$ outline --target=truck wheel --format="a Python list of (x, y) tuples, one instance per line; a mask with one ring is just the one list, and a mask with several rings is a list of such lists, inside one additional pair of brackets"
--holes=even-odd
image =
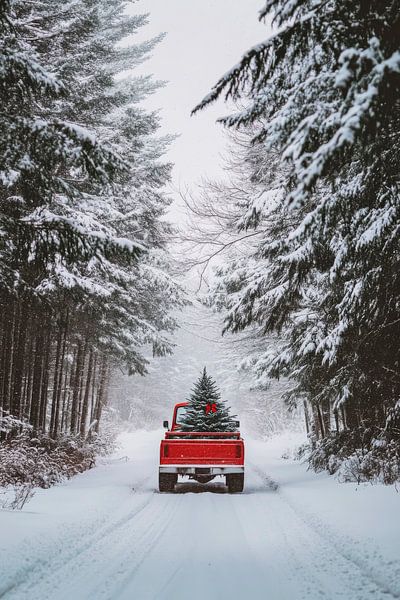
[(244, 487), (244, 476), (243, 472), (238, 474), (232, 474), (226, 475), (226, 484), (228, 488), (229, 493), (238, 493), (243, 491)]
[(177, 474), (171, 473), (159, 473), (159, 491), (162, 492), (170, 492), (174, 491), (174, 487), (177, 482), (177, 478), (178, 478)]

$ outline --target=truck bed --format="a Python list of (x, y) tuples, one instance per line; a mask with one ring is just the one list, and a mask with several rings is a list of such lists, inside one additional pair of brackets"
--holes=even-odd
[(167, 432), (165, 440), (162, 440), (160, 448), (160, 464), (165, 466), (170, 465), (189, 465), (196, 466), (207, 465), (211, 466), (224, 465), (232, 465), (242, 466), (244, 463), (244, 445), (239, 432), (229, 433)]

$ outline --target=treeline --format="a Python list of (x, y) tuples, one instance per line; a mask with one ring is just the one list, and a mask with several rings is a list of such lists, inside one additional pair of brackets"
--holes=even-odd
[(165, 247), (170, 231), (164, 216), (170, 202), (163, 191), (172, 167), (161, 160), (170, 139), (157, 137), (158, 116), (141, 108), (144, 100), (160, 86), (147, 76), (133, 76), (132, 70), (146, 59), (160, 38), (132, 44), (132, 37), (148, 21), (145, 15), (132, 14), (132, 2), (79, 0), (75, 2), (6, 0), (0, 4), (0, 131), (0, 420), (4, 421), (3, 438), (24, 423), (55, 438), (62, 433), (84, 436), (98, 429), (106, 399), (111, 370), (117, 366), (131, 373), (145, 373), (146, 361), (140, 347), (152, 345), (154, 354), (162, 355), (172, 350), (168, 335), (176, 327), (169, 311), (182, 303), (180, 290), (169, 275)]
[(11, 309), (3, 307), (1, 364), (0, 381), (2, 393), (2, 407), (3, 415), (12, 415), (16, 420), (18, 432), (18, 422), (26, 422), (33, 426), (34, 431), (47, 432), (55, 439), (62, 432), (77, 434), (85, 437), (90, 427), (98, 431), (103, 408), (107, 400), (107, 390), (112, 362), (111, 357), (97, 348), (95, 339), (82, 329), (82, 322), (74, 320), (68, 309), (56, 315), (41, 305), (31, 308), (24, 304), (10, 303)]
[[(227, 311), (226, 328), (234, 332), (246, 329), (257, 341), (257, 351), (248, 357), (247, 364), (264, 387), (270, 378), (288, 378), (293, 385), (285, 397), (289, 405), (304, 405), (307, 427), (315, 448), (316, 440), (327, 439), (325, 456), (318, 455), (318, 464), (327, 466), (331, 456), (348, 456), (361, 447), (369, 451), (396, 443), (397, 450), (392, 452), (393, 471), (387, 481), (400, 476), (400, 317), (400, 193), (399, 145), (400, 115), (400, 57), (399, 48), (400, 2), (358, 2), (353, 0), (316, 3), (310, 0), (267, 0), (260, 18), (273, 23), (274, 31), (267, 40), (251, 49), (217, 84), (196, 110), (202, 109), (221, 95), (239, 102), (243, 109), (220, 120), (235, 133), (231, 181), (208, 189), (205, 210), (232, 237), (212, 237), (229, 248), (229, 258), (219, 270), (212, 301)], [(225, 209), (225, 216), (212, 212), (218, 200)], [(259, 341), (265, 340), (262, 352)]]

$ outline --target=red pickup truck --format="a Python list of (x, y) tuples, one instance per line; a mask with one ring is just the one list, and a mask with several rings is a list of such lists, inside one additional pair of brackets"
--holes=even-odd
[(203, 483), (209, 482), (216, 476), (224, 476), (230, 493), (242, 492), (244, 485), (244, 443), (239, 432), (181, 432), (180, 423), (188, 402), (184, 402), (176, 405), (174, 409), (172, 425), (169, 430), (168, 421), (164, 421), (164, 427), (168, 429), (160, 445), (159, 488), (160, 492), (172, 492), (179, 476), (185, 476)]

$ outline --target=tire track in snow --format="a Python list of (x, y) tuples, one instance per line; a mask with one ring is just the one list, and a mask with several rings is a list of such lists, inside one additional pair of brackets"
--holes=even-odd
[[(78, 525), (59, 524), (67, 529), (40, 545), (38, 539), (32, 540), (29, 547), (31, 553), (37, 551), (47, 558), (35, 560), (37, 572), (32, 572), (32, 560), (27, 576), (10, 590), (4, 590), (3, 598), (10, 600), (131, 600), (135, 597), (139, 600), (200, 600), (205, 597), (236, 600), (247, 597), (253, 600), (308, 600), (323, 597), (330, 600), (380, 600), (400, 597), (386, 591), (367, 575), (368, 561), (361, 559), (362, 567), (342, 554), (354, 551), (347, 541), (336, 538), (335, 546), (327, 528), (320, 532), (321, 524), (289, 498), (259, 465), (248, 461), (244, 494), (211, 493), (213, 484), (200, 489), (193, 484), (183, 484), (187, 493), (158, 494), (141, 480), (135, 486), (138, 492), (108, 507), (108, 512), (96, 513)], [(146, 472), (155, 472), (157, 457), (152, 449), (145, 457)], [(125, 478), (116, 480), (125, 487), (132, 480), (129, 469)], [(97, 491), (101, 495), (104, 489), (100, 485)]]
[[(238, 521), (235, 505), (242, 500), (246, 500), (245, 496), (213, 493), (206, 485), (203, 492), (180, 494), (180, 503), (173, 515), (173, 522), (169, 525), (171, 534), (165, 531), (158, 544), (151, 551), (127, 583), (119, 600), (129, 600), (134, 597), (144, 600), (186, 600), (190, 597), (194, 600), (206, 597), (217, 599), (249, 597), (253, 600), (264, 597), (262, 583), (258, 595), (248, 595), (250, 580), (265, 581), (264, 573), (259, 564), (259, 557), (252, 556), (252, 549), (245, 534), (246, 524)], [(152, 573), (157, 573), (155, 580)]]
[(145, 559), (159, 540), (172, 517), (170, 513), (175, 512), (176, 507), (172, 505), (160, 507), (156, 494), (152, 493), (144, 504), (137, 510), (131, 512), (118, 522), (117, 528), (111, 525), (102, 531), (103, 536), (97, 535), (72, 556), (61, 565), (56, 567), (50, 562), (37, 580), (27, 580), (17, 590), (16, 599), (30, 598), (58, 600), (68, 600), (72, 598), (87, 599), (113, 599), (117, 597), (116, 589)]
[[(250, 543), (262, 539), (267, 541), (264, 545), (266, 550), (265, 555), (266, 562), (275, 573), (274, 580), (283, 580), (292, 591), (289, 597), (297, 600), (314, 598), (316, 589), (320, 591), (321, 596), (325, 596), (323, 590), (329, 588), (326, 581), (322, 581), (310, 570), (309, 565), (305, 564), (304, 551), (304, 543), (299, 551), (299, 534), (294, 531), (292, 521), (281, 518), (281, 499), (275, 492), (280, 488), (275, 481), (252, 462), (247, 461), (247, 472), (250, 479), (254, 476), (261, 482), (261, 487), (253, 481), (250, 487), (250, 492), (253, 503), (253, 511), (258, 516), (256, 525), (249, 533)], [(275, 591), (278, 598), (281, 593), (279, 589)], [(262, 495), (264, 491), (269, 492), (269, 496)], [(304, 538), (304, 527), (301, 532)], [(293, 543), (293, 536), (296, 540), (296, 544)], [(356, 600), (353, 596), (351, 600)]]
[[(367, 560), (361, 556), (356, 556), (350, 545), (354, 545), (354, 541), (350, 539), (341, 539), (329, 526), (302, 510), (290, 500), (286, 496), (277, 482), (270, 478), (265, 471), (252, 463), (250, 463), (251, 468), (262, 481), (267, 483), (267, 487), (271, 488), (278, 493), (280, 501), (284, 503), (301, 523), (313, 533), (313, 535), (320, 539), (325, 547), (332, 553), (332, 549), (344, 561), (351, 564), (353, 568), (344, 570), (354, 578), (354, 566), (364, 580), (377, 587), (377, 592), (384, 595), (386, 598), (390, 597), (396, 599), (400, 599), (400, 591), (387, 582), (387, 574), (377, 573), (375, 567), (368, 564)], [(286, 538), (289, 546), (294, 536), (287, 536), (287, 526), (282, 526), (282, 532)], [(363, 591), (360, 600), (365, 600), (365, 596)], [(394, 581), (399, 580), (397, 575), (393, 576)], [(298, 535), (301, 535), (301, 526), (298, 530)], [(378, 597), (374, 596), (374, 600)]]
[[(32, 561), (29, 561), (27, 565), (15, 573), (13, 581), (0, 588), (0, 599), (6, 598), (8, 594), (23, 585), (29, 580), (37, 581), (38, 577), (42, 578), (42, 574), (46, 572), (46, 567), (55, 569), (64, 567), (65, 561), (72, 559), (78, 554), (84, 551), (91, 545), (95, 544), (97, 540), (101, 538), (116, 527), (122, 527), (127, 520), (133, 517), (142, 510), (152, 500), (150, 495), (144, 503), (137, 506), (125, 515), (113, 522), (109, 515), (98, 518), (87, 523), (83, 529), (81, 523), (78, 531), (76, 525), (69, 525), (65, 524), (66, 530), (63, 535), (62, 546), (62, 550), (60, 550), (60, 539), (58, 538), (53, 542), (50, 541), (47, 548), (47, 554), (51, 553), (52, 557), (50, 561), (41, 555)], [(148, 476), (141, 479), (132, 491), (136, 490), (141, 491), (142, 487), (151, 478)], [(77, 535), (85, 538), (85, 542), (76, 548), (74, 541)], [(25, 544), (28, 548), (26, 554), (30, 557), (33, 541)], [(72, 550), (66, 556), (63, 552), (65, 548)]]
[[(180, 499), (179, 501), (170, 503), (172, 508), (168, 513), (168, 517), (166, 518), (163, 510), (159, 512), (157, 520), (152, 522), (152, 526), (147, 532), (143, 539), (146, 541), (145, 545), (140, 547), (139, 550), (135, 548), (132, 553), (132, 557), (137, 557), (134, 563), (119, 581), (117, 587), (113, 577), (113, 587), (112, 596), (109, 596), (109, 600), (117, 598), (130, 586), (136, 573), (145, 562), (163, 538), (167, 530), (173, 522), (174, 517), (179, 510), (179, 506), (183, 500)], [(181, 567), (181, 563), (178, 563), (177, 572)]]
[[(100, 520), (103, 524), (104, 520), (108, 523), (99, 527), (99, 521), (92, 522), (83, 530), (79, 531), (80, 539), (84, 538), (85, 542), (76, 544), (76, 537), (78, 533), (75, 527), (69, 527), (66, 534), (64, 533), (61, 543), (59, 537), (55, 542), (50, 544), (51, 558), (46, 560), (42, 557), (37, 559), (22, 571), (19, 571), (15, 576), (15, 581), (7, 585), (6, 589), (0, 590), (0, 599), (12, 598), (14, 592), (21, 593), (24, 587), (37, 585), (40, 581), (44, 580), (49, 572), (56, 573), (78, 557), (94, 546), (105, 537), (116, 530), (122, 528), (131, 520), (140, 515), (152, 500), (152, 493), (146, 496), (143, 502), (118, 519), (114, 521), (109, 516)], [(147, 477), (140, 482), (140, 486), (151, 478)]]
[[(166, 529), (168, 528), (177, 509), (177, 502), (160, 502), (157, 494), (153, 494), (151, 504), (147, 507), (146, 512), (141, 513), (141, 523), (137, 527), (137, 520), (130, 521), (122, 536), (118, 534), (117, 538), (113, 534), (103, 540), (103, 544), (112, 548), (112, 560), (102, 568), (100, 581), (96, 583), (94, 589), (91, 585), (82, 598), (113, 600), (118, 597), (139, 567), (162, 538)], [(78, 582), (77, 589), (68, 588), (66, 593), (60, 596), (60, 600), (69, 600), (73, 596), (82, 592), (81, 586)], [(101, 561), (103, 553), (101, 547), (96, 549)], [(48, 598), (55, 598), (50, 594)], [(96, 567), (95, 573), (99, 573)], [(91, 572), (88, 577), (91, 579)]]

